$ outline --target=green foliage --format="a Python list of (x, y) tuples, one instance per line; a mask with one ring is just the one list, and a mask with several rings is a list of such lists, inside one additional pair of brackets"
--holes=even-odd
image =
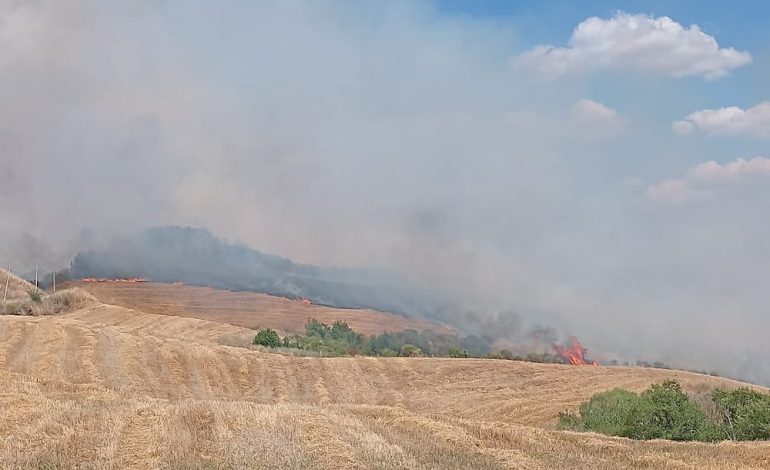
[(685, 393), (677, 381), (667, 381), (653, 386), (640, 394), (618, 389), (596, 394), (587, 402), (582, 404), (578, 414), (564, 413), (560, 415), (559, 428), (580, 431), (593, 431), (609, 435), (628, 437), (634, 439), (665, 439), (679, 441), (714, 441), (727, 438), (738, 440), (757, 440), (770, 438), (770, 396), (746, 389), (730, 391), (717, 390), (712, 394), (713, 401), (724, 414), (724, 419), (716, 421), (708, 418), (703, 409)]
[(664, 439), (680, 441), (701, 440), (705, 429), (706, 419), (705, 413), (692, 401), (688, 397), (678, 382), (670, 380), (660, 384), (654, 385), (640, 395), (637, 405), (631, 409), (629, 432), (627, 436), (636, 439)]
[(254, 344), (255, 344), (267, 347), (274, 348), (282, 346), (283, 344), (278, 334), (275, 330), (268, 328), (259, 330), (254, 340)]
[(386, 348), (382, 350), (381, 349), (380, 356), (385, 357), (397, 357), (398, 355), (398, 351), (388, 348)]
[(469, 356), (468, 351), (461, 349), (457, 347), (451, 347), (448, 352), (449, 357), (452, 358), (468, 358)]
[(635, 393), (619, 389), (616, 389), (594, 395), (589, 401), (581, 405), (579, 415), (563, 414), (560, 419), (560, 427), (565, 429), (582, 430), (589, 430), (609, 435), (631, 437), (629, 432), (631, 417), (639, 401), (639, 396)]
[(27, 292), (30, 298), (30, 300), (36, 303), (41, 303), (42, 301), (42, 292), (36, 289), (31, 289)]
[(713, 392), (712, 397), (717, 406), (724, 415), (723, 425), (728, 436), (734, 440), (765, 440), (770, 439), (770, 395), (761, 393), (747, 388), (742, 388), (730, 391), (718, 390)]
[[(325, 356), (363, 355), (386, 357), (401, 356), (405, 357), (418, 356), (431, 356), (459, 358), (478, 357), (486, 357), (513, 360), (522, 360), (510, 351), (504, 350), (494, 354), (490, 353), (491, 338), (473, 335), (466, 337), (429, 331), (404, 330), (399, 332), (387, 332), (379, 335), (365, 336), (356, 332), (345, 321), (336, 321), (330, 325), (311, 318), (305, 325), (305, 335), (288, 335), (274, 342), (272, 334), (263, 341), (269, 341), (269, 345), (255, 340), (255, 344), (262, 344), (269, 347), (279, 347), (316, 352)], [(563, 362), (556, 355), (548, 353), (532, 355), (530, 359), (539, 362)]]
[(401, 348), (401, 356), (406, 357), (416, 357), (422, 355), (422, 352), (419, 347), (411, 344), (404, 344)]

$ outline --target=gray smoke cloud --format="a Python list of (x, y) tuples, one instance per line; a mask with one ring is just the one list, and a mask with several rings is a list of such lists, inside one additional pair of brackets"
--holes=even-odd
[[(332, 266), (388, 268), (423, 286), (439, 289), (485, 324), (506, 325), (498, 313), (514, 310), (528, 322), (552, 324), (581, 338), (596, 355), (651, 359), (769, 382), (766, 306), (770, 296), (764, 287), (770, 251), (764, 244), (769, 226), (747, 209), (765, 200), (741, 193), (704, 207), (661, 207), (645, 198), (645, 185), (681, 176), (689, 165), (708, 159), (706, 146), (687, 149), (667, 128), (682, 111), (646, 108), (648, 99), (629, 98), (622, 113), (586, 98), (591, 87), (581, 79), (541, 83), (510, 67), (509, 59), (532, 45), (517, 43), (515, 25), (442, 14), (428, 2), (336, 2), (296, 0), (268, 2), (135, 1), (129, 2), (0, 0), (0, 262), (24, 271), (39, 261), (49, 267), (64, 267), (77, 251), (134, 235), (149, 226), (172, 224), (206, 227), (219, 236), (304, 263)], [(661, 90), (661, 101), (675, 95), (677, 90)], [(639, 81), (624, 82), (631, 90)]]

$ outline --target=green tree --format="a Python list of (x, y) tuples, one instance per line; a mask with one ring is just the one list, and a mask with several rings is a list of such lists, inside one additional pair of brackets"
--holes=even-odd
[(725, 434), (734, 440), (763, 440), (770, 439), (770, 395), (761, 393), (747, 388), (742, 388), (730, 391), (717, 390), (712, 393), (713, 401), (724, 415), (723, 426), (725, 430)]
[(452, 358), (465, 358), (469, 357), (468, 352), (464, 350), (457, 347), (451, 347), (448, 352), (449, 357)]
[(638, 406), (633, 409), (631, 416), (630, 437), (637, 439), (666, 439), (680, 441), (697, 440), (706, 424), (706, 414), (692, 401), (688, 397), (677, 381), (669, 380), (659, 384), (655, 384), (641, 394)]
[(417, 346), (406, 343), (401, 348), (401, 356), (408, 357), (414, 357), (419, 356), (423, 353)]
[(268, 328), (259, 330), (254, 340), (254, 344), (261, 345), (266, 347), (273, 348), (279, 347), (283, 344), (278, 334), (275, 330)]

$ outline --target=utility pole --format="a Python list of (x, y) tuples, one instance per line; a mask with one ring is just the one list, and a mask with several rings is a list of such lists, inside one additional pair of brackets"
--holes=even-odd
[(56, 273), (55, 270), (52, 274), (53, 282), (53, 293), (55, 296), (56, 292)]
[(5, 289), (3, 301), (5, 302), (7, 300), (7, 296), (10, 278), (11, 276), (11, 268), (9, 267), (7, 272), (7, 276), (5, 285)]

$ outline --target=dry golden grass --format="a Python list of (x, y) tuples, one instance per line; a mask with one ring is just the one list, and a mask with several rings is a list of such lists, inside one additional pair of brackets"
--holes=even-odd
[(492, 469), (745, 468), (770, 469), (770, 443), (698, 443), (644, 442), (554, 430), (559, 411), (575, 408), (594, 393), (615, 387), (639, 390), (670, 377), (678, 379), (691, 391), (742, 385), (737, 382), (682, 372), (635, 368), (579, 367), (490, 360), (411, 358), (300, 358), (219, 345), (222, 337), (254, 333), (237, 326), (189, 318), (148, 314), (108, 305), (93, 304), (72, 313), (45, 317), (0, 317), (0, 468), (163, 468), (174, 469), (267, 468), (348, 469), (353, 468)]
[[(14, 301), (29, 300), (29, 292), (36, 290), (35, 286), (18, 276), (4, 269), (0, 269), (0, 302), (5, 298), (9, 301)], [(6, 293), (6, 283), (8, 285), (7, 296)]]
[[(96, 302), (96, 298), (84, 290), (77, 287), (60, 290), (55, 293), (49, 293), (37, 288), (25, 280), (5, 270), (0, 270), (0, 315), (51, 315), (79, 309)], [(5, 292), (6, 279), (8, 286), (8, 293)], [(38, 295), (37, 300), (33, 299), (33, 295)]]
[(281, 297), (249, 292), (233, 292), (203, 287), (157, 283), (91, 283), (79, 282), (68, 284), (77, 286), (91, 293), (106, 303), (134, 309), (149, 313), (196, 318), (221, 322), (252, 329), (271, 328), (290, 333), (303, 333), (308, 319), (314, 318), (328, 324), (338, 320), (345, 321), (354, 329), (362, 334), (371, 335), (389, 331), (400, 331), (408, 329), (423, 330), (451, 333), (452, 329), (439, 324), (389, 313), (363, 309), (345, 309), (306, 304)]

